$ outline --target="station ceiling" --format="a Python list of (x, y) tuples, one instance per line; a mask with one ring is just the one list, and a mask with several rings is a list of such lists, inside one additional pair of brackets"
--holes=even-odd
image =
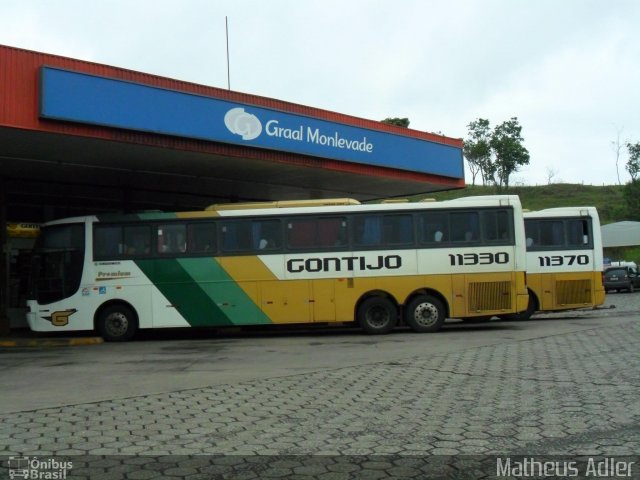
[(18, 221), (42, 221), (54, 218), (117, 210), (130, 211), (151, 209), (170, 210), (199, 210), (210, 204), (230, 201), (248, 201), (346, 197), (362, 200), (409, 195), (445, 189), (442, 185), (422, 181), (398, 180), (397, 175), (381, 176), (379, 171), (374, 175), (331, 170), (321, 166), (322, 161), (310, 157), (307, 165), (292, 165), (248, 157), (235, 157), (109, 140), (0, 127), (0, 177), (3, 177), (8, 206), (7, 219)]

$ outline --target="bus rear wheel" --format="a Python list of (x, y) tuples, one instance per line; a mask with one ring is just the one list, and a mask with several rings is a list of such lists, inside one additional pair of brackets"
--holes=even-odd
[(130, 340), (135, 335), (137, 328), (137, 319), (133, 310), (125, 305), (119, 304), (117, 305), (112, 305), (104, 309), (99, 315), (97, 322), (97, 329), (100, 335), (107, 341), (114, 342)]
[(429, 295), (420, 295), (409, 302), (405, 309), (405, 322), (414, 332), (423, 333), (435, 332), (440, 329), (445, 320), (445, 311), (444, 306), (441, 301), (434, 297)]
[(384, 334), (388, 333), (396, 326), (398, 319), (398, 313), (396, 305), (392, 301), (385, 297), (372, 297), (363, 301), (358, 308), (357, 313), (357, 320), (362, 329), (367, 333), (372, 334)]

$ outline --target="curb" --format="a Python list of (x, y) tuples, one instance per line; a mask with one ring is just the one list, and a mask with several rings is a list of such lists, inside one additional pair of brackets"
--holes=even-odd
[(6, 340), (0, 339), (0, 348), (21, 347), (60, 347), (69, 346), (92, 345), (105, 343), (102, 337), (79, 337), (77, 338), (64, 338), (18, 339), (8, 339)]

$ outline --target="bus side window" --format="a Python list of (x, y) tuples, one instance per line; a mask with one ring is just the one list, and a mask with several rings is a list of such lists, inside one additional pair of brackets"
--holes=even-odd
[(294, 249), (302, 249), (315, 247), (316, 231), (317, 226), (315, 220), (309, 219), (291, 219), (287, 224), (287, 246)]
[(221, 226), (222, 236), (222, 250), (226, 252), (234, 252), (250, 251), (253, 249), (252, 238), (252, 231), (251, 222), (248, 220), (244, 220), (240, 221), (236, 221), (222, 222)]
[(287, 247), (294, 249), (329, 248), (343, 246), (347, 244), (347, 237), (346, 232), (347, 227), (346, 219), (342, 217), (320, 217), (315, 219), (303, 218), (289, 219), (287, 223), (286, 233)]
[(382, 240), (382, 218), (378, 215), (367, 215), (363, 216), (359, 216), (355, 218), (355, 222), (356, 237), (355, 244), (358, 246), (375, 246), (380, 244)]
[(346, 245), (346, 241), (347, 237), (346, 232), (346, 219), (342, 218), (318, 218), (318, 246), (323, 247), (333, 247)]
[(252, 240), (254, 248), (260, 250), (275, 250), (280, 249), (282, 242), (282, 234), (279, 220), (254, 220), (252, 223)]
[(142, 256), (150, 254), (151, 240), (151, 230), (150, 226), (144, 225), (125, 225), (123, 228), (125, 249), (124, 254), (128, 256)]
[(542, 246), (560, 246), (564, 245), (564, 230), (562, 221), (551, 220), (549, 221), (540, 221), (540, 237), (539, 241)]
[(123, 253), (122, 226), (96, 225), (94, 229), (94, 258), (99, 259), (103, 259), (116, 258)]
[(439, 213), (427, 213), (421, 215), (418, 220), (419, 241), (424, 244), (447, 242), (448, 221), (447, 214)]
[(567, 222), (568, 244), (572, 246), (584, 246), (589, 244), (589, 231), (588, 222), (585, 220), (568, 220)]
[(482, 223), (483, 239), (487, 241), (494, 241), (502, 243), (509, 240), (511, 236), (510, 234), (509, 219), (508, 212), (501, 210), (497, 211), (487, 211), (482, 213)]
[(156, 231), (157, 237), (157, 250), (159, 254), (169, 254), (182, 253), (186, 252), (186, 225), (182, 224), (167, 224), (158, 226)]
[(413, 220), (413, 216), (406, 214), (396, 214), (394, 215), (387, 215), (383, 217), (384, 230), (383, 243), (386, 245), (409, 245), (414, 243)]
[(188, 225), (187, 229), (188, 247), (187, 249), (189, 253), (199, 254), (204, 253), (214, 253), (216, 249), (216, 224), (212, 222), (206, 222), (204, 223), (195, 223)]
[(525, 227), (526, 243), (527, 247), (532, 247), (540, 244), (539, 227), (539, 221), (530, 219), (525, 221)]
[(455, 242), (467, 242), (479, 240), (479, 220), (477, 212), (455, 212), (450, 214), (451, 224), (451, 240)]

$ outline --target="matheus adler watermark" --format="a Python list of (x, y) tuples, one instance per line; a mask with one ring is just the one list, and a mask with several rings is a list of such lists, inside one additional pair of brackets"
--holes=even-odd
[(618, 460), (613, 457), (589, 457), (584, 460), (559, 460), (546, 458), (542, 460), (531, 457), (520, 457), (516, 460), (508, 457), (504, 458), (497, 457), (496, 462), (496, 476), (523, 478), (534, 477), (552, 477), (568, 478), (572, 477), (589, 478), (633, 478), (634, 468), (637, 462), (625, 460)]
[(36, 457), (20, 456), (10, 456), (8, 460), (9, 478), (13, 479), (17, 478), (38, 480), (62, 480), (66, 479), (69, 472), (73, 467), (72, 461), (61, 461), (54, 458), (48, 458), (44, 459)]

